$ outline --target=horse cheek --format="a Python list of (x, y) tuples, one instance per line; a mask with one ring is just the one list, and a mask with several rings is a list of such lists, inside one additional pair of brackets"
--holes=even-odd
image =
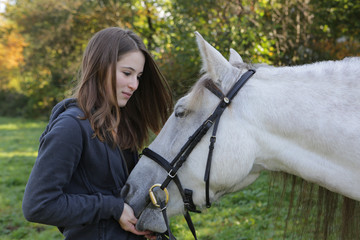
[(129, 177), (121, 192), (122, 197), (126, 200), (124, 201), (129, 204), (133, 209), (136, 217), (138, 217), (145, 208), (149, 198), (148, 191), (149, 190), (151, 181), (148, 179), (152, 176), (147, 169), (150, 169), (144, 165), (140, 159), (140, 163), (134, 168)]

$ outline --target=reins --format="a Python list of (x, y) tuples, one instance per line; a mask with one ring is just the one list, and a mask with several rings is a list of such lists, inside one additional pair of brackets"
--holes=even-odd
[[(240, 77), (240, 78), (225, 96), (217, 87), (206, 86), (210, 91), (221, 99), (220, 102), (214, 111), (189, 138), (180, 151), (170, 163), (160, 155), (148, 148), (144, 149), (142, 154), (148, 157), (157, 163), (167, 171), (168, 175), (162, 184), (156, 184), (151, 187), (149, 191), (150, 197), (153, 204), (161, 209), (167, 227), (168, 237), (163, 234), (158, 236), (158, 239), (167, 239), (174, 240), (176, 239), (170, 231), (169, 223), (166, 212), (166, 206), (169, 196), (166, 188), (172, 180), (175, 182), (183, 199), (185, 210), (184, 216), (191, 231), (195, 239), (197, 240), (195, 228), (190, 217), (189, 211), (199, 213), (192, 199), (192, 190), (184, 189), (183, 188), (177, 174), (178, 171), (196, 146), (207, 132), (214, 125), (213, 131), (210, 140), (209, 150), (206, 167), (205, 169), (204, 180), (206, 184), (205, 190), (206, 200), (206, 207), (211, 207), (209, 192), (210, 180), (210, 174), (214, 145), (216, 141), (216, 134), (221, 115), (239, 91), (252, 76), (256, 70), (250, 69)], [(157, 188), (161, 189), (165, 195), (165, 199), (157, 200), (155, 192)]]

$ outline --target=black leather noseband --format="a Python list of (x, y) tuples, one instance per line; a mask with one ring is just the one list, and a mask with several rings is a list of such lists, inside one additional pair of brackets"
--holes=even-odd
[[(143, 154), (156, 162), (168, 172), (168, 175), (160, 187), (163, 191), (173, 179), (177, 186), (182, 197), (183, 198), (184, 206), (186, 210), (184, 215), (189, 227), (193, 234), (195, 239), (197, 239), (195, 229), (190, 218), (189, 211), (195, 212), (199, 212), (193, 202), (192, 197), (192, 191), (187, 189), (184, 190), (177, 175), (178, 171), (196, 146), (207, 132), (214, 125), (213, 131), (211, 136), (207, 163), (205, 171), (204, 180), (206, 184), (205, 192), (206, 196), (206, 206), (209, 207), (211, 206), (209, 194), (209, 186), (212, 155), (216, 138), (216, 133), (221, 115), (239, 91), (252, 76), (256, 70), (250, 69), (240, 77), (240, 78), (225, 96), (216, 86), (206, 85), (209, 90), (221, 99), (220, 102), (214, 111), (193, 134), (183, 146), (180, 151), (170, 163), (158, 154), (148, 148), (143, 149)], [(168, 225), (168, 220), (166, 214), (166, 203), (162, 200), (160, 204), (168, 230), (169, 239), (176, 239), (172, 234)]]

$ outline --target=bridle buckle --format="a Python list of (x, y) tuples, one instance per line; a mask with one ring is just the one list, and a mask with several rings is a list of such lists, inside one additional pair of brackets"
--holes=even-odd
[(173, 169), (172, 169), (168, 172), (168, 176), (171, 178), (174, 178), (177, 174), (177, 172), (173, 173)]
[[(210, 139), (210, 143), (207, 163), (206, 166), (204, 179), (205, 183), (205, 188), (206, 206), (210, 207), (211, 205), (209, 193), (210, 185), (210, 173), (214, 144), (216, 140), (216, 133), (220, 118), (223, 112), (243, 86), (255, 72), (255, 70), (251, 69), (240, 77), (225, 96), (221, 93), (217, 94), (218, 92), (208, 88), (212, 92), (222, 100), (220, 102), (214, 111), (199, 127), (183, 146), (172, 162), (170, 163), (158, 154), (147, 148), (144, 149), (143, 154), (153, 160), (166, 170), (171, 169), (168, 172), (168, 176), (162, 184), (154, 184), (149, 190), (150, 199), (154, 206), (160, 208), (163, 214), (165, 222), (167, 226), (169, 235), (169, 239), (176, 239), (171, 233), (166, 212), (166, 208), (169, 198), (169, 194), (166, 188), (171, 181), (174, 180), (183, 198), (184, 206), (186, 210), (184, 216), (195, 239), (197, 239), (195, 230), (188, 211), (198, 212), (192, 198), (192, 191), (187, 189), (183, 190), (180, 181), (177, 176), (177, 172), (192, 151), (211, 127), (215, 123), (213, 133)], [(158, 202), (154, 189), (158, 186), (165, 195), (165, 200)]]
[(166, 188), (162, 189), (161, 188), (161, 184), (154, 184), (149, 190), (149, 194), (151, 201), (153, 204), (155, 206), (159, 208), (160, 208), (160, 204), (157, 200), (156, 196), (153, 190), (155, 189), (153, 188), (159, 187), (165, 194), (165, 207), (168, 202), (169, 198), (169, 194), (167, 189)]

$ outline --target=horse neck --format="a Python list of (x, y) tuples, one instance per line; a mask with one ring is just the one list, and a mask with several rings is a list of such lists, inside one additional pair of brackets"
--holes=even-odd
[[(358, 82), (356, 88), (352, 85), (357, 76), (337, 76), (333, 69), (340, 66), (321, 66), (320, 70), (313, 65), (299, 67), (269, 68), (260, 68), (244, 90), (241, 102), (243, 121), (247, 122), (261, 150), (258, 154), (256, 162), (269, 170), (282, 171), (299, 176), (309, 181), (314, 182), (329, 189), (360, 201), (360, 188), (357, 184), (360, 180), (360, 123), (359, 105), (360, 101), (360, 83)], [(327, 71), (332, 71), (331, 75), (324, 73)]]

